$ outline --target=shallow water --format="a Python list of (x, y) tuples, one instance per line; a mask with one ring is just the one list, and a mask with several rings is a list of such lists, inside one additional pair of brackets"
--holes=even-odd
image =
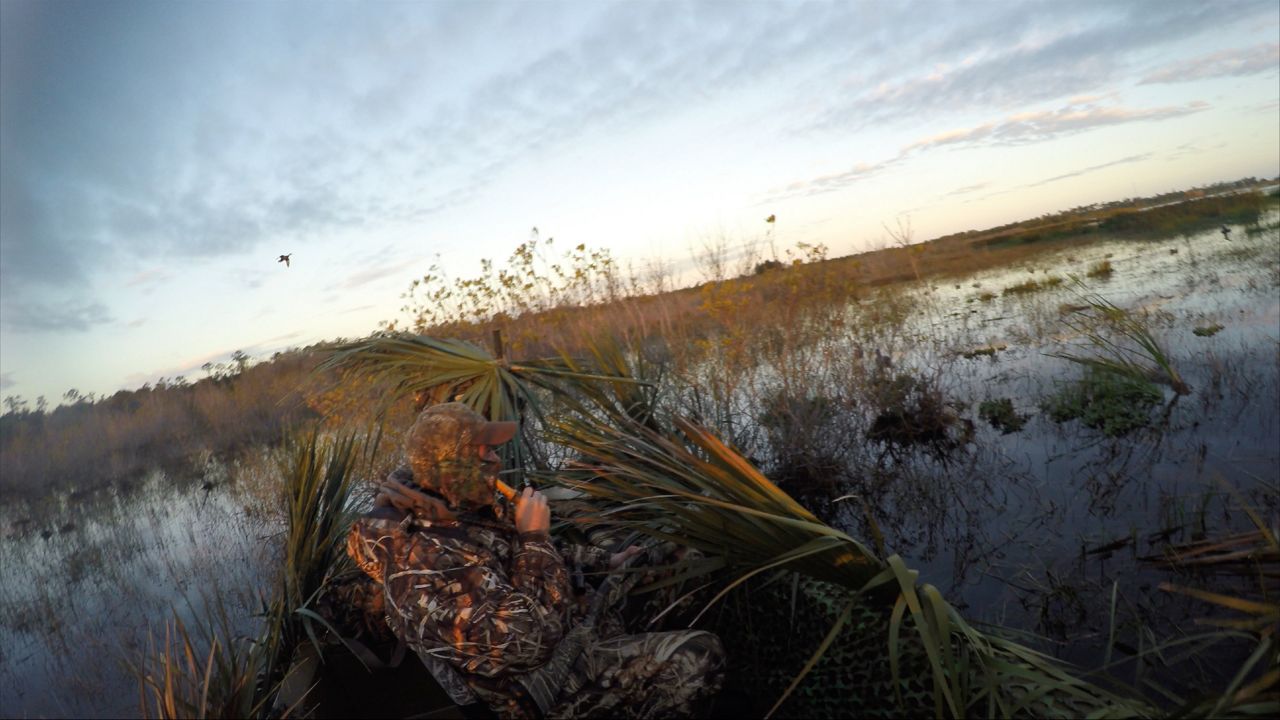
[[(1237, 581), (1221, 576), (1179, 574), (1138, 559), (1158, 554), (1170, 544), (1254, 529), (1241, 504), (1256, 510), (1273, 529), (1280, 524), (1280, 501), (1273, 492), (1280, 475), (1280, 230), (1249, 236), (1236, 226), (1229, 241), (1216, 231), (1160, 242), (1108, 241), (1034, 260), (1033, 266), (986, 273), (925, 292), (913, 331), (932, 340), (893, 357), (897, 367), (944, 367), (945, 392), (974, 424), (974, 439), (947, 465), (907, 460), (902, 471), (927, 476), (933, 487), (879, 495), (890, 505), (901, 505), (907, 519), (894, 523), (893, 507), (876, 507), (891, 552), (899, 552), (970, 618), (1038, 633), (1040, 646), (1088, 668), (1100, 666), (1111, 629), (1110, 599), (1113, 585), (1117, 594), (1115, 639), (1123, 646), (1140, 647), (1145, 640), (1170, 640), (1200, 617), (1215, 614), (1212, 606), (1155, 589), (1162, 581), (1231, 593)], [(1068, 281), (1054, 288), (980, 301), (976, 295), (1049, 275), (1079, 274), (1089, 289), (1125, 309), (1141, 310), (1193, 392), (1179, 399), (1166, 387), (1164, 405), (1152, 409), (1153, 426), (1113, 439), (1073, 421), (1057, 424), (1039, 409), (1042, 400), (1082, 374), (1082, 367), (1046, 353), (1091, 354), (1060, 320), (1060, 305), (1080, 303), (1081, 288)], [(977, 417), (981, 400), (1011, 398), (1017, 411), (1030, 416), (1023, 430), (1005, 435)], [(939, 347), (973, 348), (1006, 345), (992, 356), (942, 358)], [(1106, 258), (1115, 272), (1105, 279), (1083, 277), (1089, 266)], [(1224, 328), (1212, 337), (1197, 337), (1192, 329), (1216, 323)], [(1131, 662), (1115, 674), (1132, 683), (1139, 672)], [(865, 522), (850, 514), (847, 528), (866, 536)], [(1166, 676), (1180, 682), (1200, 678), (1199, 669)], [(1225, 651), (1227, 671), (1238, 667), (1239, 649)], [(940, 511), (912, 514), (912, 505)], [(1263, 222), (1275, 226), (1275, 212)]]
[(145, 649), (152, 632), (158, 645), (164, 638), (165, 622), (176, 613), (193, 633), (210, 614), (211, 604), (220, 604), (237, 624), (236, 632), (256, 633), (257, 594), (269, 597), (277, 559), (272, 539), (281, 526), (252, 494), (230, 482), (226, 467), (210, 466), (196, 482), (180, 482), (158, 471), (131, 490), (106, 489), (75, 502), (61, 496), (53, 507), (6, 506), (0, 516), (6, 535), (0, 542), (0, 713), (6, 716), (120, 717), (138, 715), (138, 683), (122, 662)]

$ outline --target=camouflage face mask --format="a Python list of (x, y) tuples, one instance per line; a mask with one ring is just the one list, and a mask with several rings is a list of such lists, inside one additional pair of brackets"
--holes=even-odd
[(431, 407), (421, 412), (405, 438), (404, 453), (417, 483), (442, 495), (451, 507), (463, 509), (482, 508), (493, 504), (497, 467), (483, 462), (479, 456), (478, 445), (494, 446), (509, 440), (515, 433), (515, 423), (491, 423), (463, 403), (448, 403)]

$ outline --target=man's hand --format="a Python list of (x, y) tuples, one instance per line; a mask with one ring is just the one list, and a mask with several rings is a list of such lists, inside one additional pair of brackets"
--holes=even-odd
[(379, 492), (374, 501), (374, 507), (384, 507), (389, 506), (404, 512), (413, 512), (416, 507), (428, 507), (431, 499), (426, 495), (395, 480), (387, 480), (380, 486)]
[(609, 561), (609, 566), (610, 570), (619, 568), (626, 562), (632, 558), (644, 552), (642, 546), (632, 545), (623, 550), (612, 555)]
[(517, 530), (520, 534), (533, 533), (548, 533), (550, 526), (550, 511), (546, 498), (542, 493), (535, 491), (530, 487), (526, 487), (516, 501), (515, 514), (515, 522)]

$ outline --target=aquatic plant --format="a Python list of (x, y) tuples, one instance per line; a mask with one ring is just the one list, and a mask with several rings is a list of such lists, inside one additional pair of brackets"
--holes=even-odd
[(145, 655), (128, 663), (140, 683), (139, 700), (141, 716), (147, 718), (247, 718), (264, 716), (274, 698), (259, 689), (260, 678), (270, 663), (271, 648), (252, 639), (234, 636), (224, 608), (219, 607), (217, 613), (207, 619), (200, 636), (194, 638), (177, 615), (166, 624), (163, 639), (158, 642), (150, 635)]
[(1102, 278), (1109, 277), (1115, 272), (1112, 263), (1105, 259), (1100, 261), (1096, 262), (1091, 265), (1086, 273), (1086, 277)]
[(1084, 378), (1068, 384), (1042, 402), (1042, 407), (1056, 423), (1079, 419), (1088, 427), (1100, 430), (1108, 437), (1118, 437), (1150, 424), (1150, 409), (1162, 400), (1163, 396), (1159, 389), (1146, 379), (1100, 367), (1092, 366), (1087, 369)]
[(985, 420), (995, 428), (1005, 434), (1021, 430), (1028, 418), (1017, 413), (1010, 398), (983, 400), (979, 405), (978, 411), (979, 417)]
[[(1087, 292), (1081, 295), (1082, 305), (1076, 306), (1064, 318), (1063, 322), (1098, 353), (1094, 355), (1082, 355), (1071, 353), (1050, 353), (1048, 355), (1104, 371), (1168, 385), (1179, 395), (1189, 394), (1191, 389), (1174, 367), (1169, 354), (1156, 338), (1145, 320), (1120, 308), (1098, 294)], [(1078, 287), (1086, 288), (1079, 278), (1074, 278)]]

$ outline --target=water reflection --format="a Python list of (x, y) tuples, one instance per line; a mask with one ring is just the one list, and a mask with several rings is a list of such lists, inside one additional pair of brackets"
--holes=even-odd
[(119, 660), (146, 647), (149, 628), (161, 634), (171, 606), (190, 627), (198, 626), (210, 603), (221, 603), (239, 623), (237, 631), (254, 632), (258, 592), (268, 594), (276, 556), (270, 537), (282, 527), (262, 507), (262, 501), (243, 484), (227, 484), (225, 469), (208, 490), (191, 481), (178, 486), (165, 473), (153, 473), (132, 490), (108, 490), (74, 500), (62, 496), (42, 507), (7, 505), (0, 517), (7, 532), (0, 545), (0, 704), (6, 716), (53, 715), (76, 717), (114, 717), (137, 715), (137, 685)]

